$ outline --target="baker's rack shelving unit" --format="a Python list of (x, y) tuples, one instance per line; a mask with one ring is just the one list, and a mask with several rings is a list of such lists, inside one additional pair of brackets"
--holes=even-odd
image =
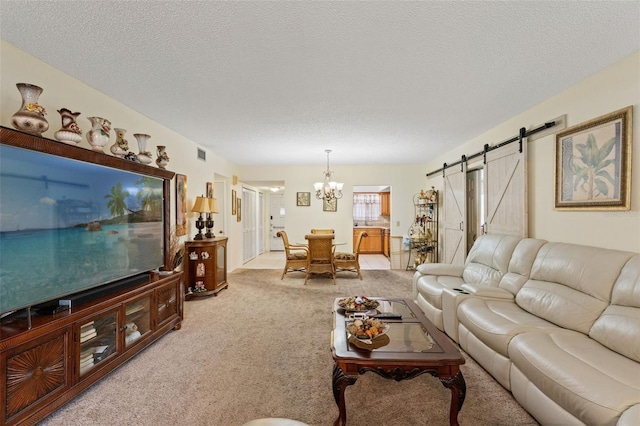
[(414, 213), (414, 220), (408, 232), (409, 236), (409, 252), (406, 270), (412, 270), (422, 263), (433, 262), (438, 262), (438, 191), (433, 187), (429, 190), (425, 191), (423, 190), (413, 196)]

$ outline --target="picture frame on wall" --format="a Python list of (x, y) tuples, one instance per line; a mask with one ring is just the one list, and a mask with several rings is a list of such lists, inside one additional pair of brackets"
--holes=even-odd
[(556, 134), (555, 205), (556, 210), (630, 210), (631, 163), (632, 105), (566, 129)]
[(236, 200), (237, 199), (236, 190), (233, 190), (232, 188), (231, 195), (231, 213), (232, 215), (236, 215), (236, 211), (237, 207)]
[(296, 198), (297, 206), (310, 206), (310, 192), (297, 192), (296, 194)]
[(329, 200), (323, 199), (323, 211), (328, 212), (337, 212), (337, 199), (333, 199)]
[(187, 175), (176, 174), (176, 189), (176, 222), (175, 231), (177, 236), (181, 236), (186, 235), (187, 231)]
[(209, 198), (214, 198), (214, 187), (213, 182), (207, 182), (206, 185), (206, 197)]
[(236, 200), (237, 222), (241, 222), (241, 200), (242, 199), (238, 198)]

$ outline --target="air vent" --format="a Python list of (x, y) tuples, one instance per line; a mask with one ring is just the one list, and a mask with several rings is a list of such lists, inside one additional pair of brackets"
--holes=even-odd
[(199, 148), (197, 150), (197, 158), (203, 161), (206, 161), (206, 152), (203, 150)]

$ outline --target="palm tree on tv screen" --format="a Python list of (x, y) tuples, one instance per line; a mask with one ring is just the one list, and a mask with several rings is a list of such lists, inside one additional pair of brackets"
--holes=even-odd
[(107, 206), (109, 209), (112, 216), (116, 216), (120, 217), (124, 215), (125, 211), (130, 211), (126, 205), (125, 200), (129, 195), (127, 191), (122, 189), (122, 185), (119, 181), (116, 185), (111, 188), (110, 193), (104, 196), (104, 198), (109, 199)]

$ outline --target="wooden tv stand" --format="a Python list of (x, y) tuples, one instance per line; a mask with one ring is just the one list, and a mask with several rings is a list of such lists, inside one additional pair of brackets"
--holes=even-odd
[(151, 274), (147, 281), (75, 306), (69, 310), (52, 315), (32, 315), (32, 329), (27, 327), (26, 309), (0, 321), (0, 365), (3, 377), (0, 393), (0, 419), (2, 425), (33, 424), (58, 408), (171, 330), (180, 328), (183, 316), (183, 305), (182, 272), (168, 272), (161, 275)]

